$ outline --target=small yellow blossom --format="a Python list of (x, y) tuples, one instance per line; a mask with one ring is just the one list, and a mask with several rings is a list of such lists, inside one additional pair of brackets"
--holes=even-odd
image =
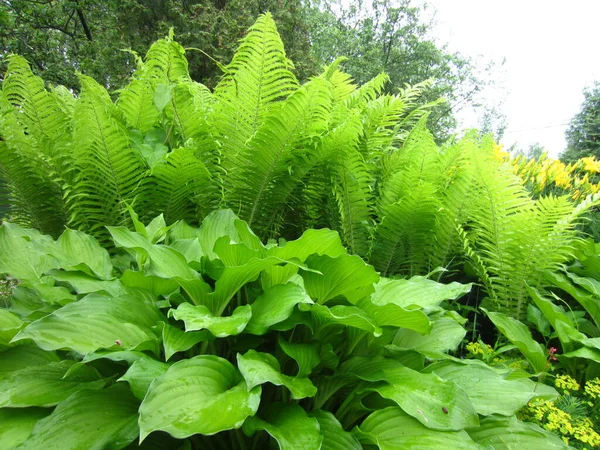
[(483, 348), (479, 342), (469, 342), (466, 346), (467, 351), (469, 351), (472, 355), (477, 356), (477, 355), (492, 354), (494, 350), (493, 349), (490, 345), (486, 344)]
[(585, 157), (580, 159), (583, 162), (584, 166), (583, 170), (587, 172), (594, 173), (600, 173), (600, 161), (596, 161), (594, 157)]
[(556, 388), (562, 389), (568, 391), (579, 391), (580, 387), (576, 380), (568, 375), (558, 375), (556, 378), (554, 383)]
[(584, 388), (584, 391), (586, 395), (593, 399), (600, 399), (600, 378), (595, 378), (587, 381)]

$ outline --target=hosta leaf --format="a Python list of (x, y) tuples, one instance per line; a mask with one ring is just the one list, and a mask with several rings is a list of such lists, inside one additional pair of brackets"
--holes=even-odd
[(315, 396), (317, 389), (308, 378), (297, 377), (293, 377), (282, 374), (277, 360), (272, 355), (265, 353), (260, 353), (250, 349), (246, 354), (237, 354), (238, 367), (247, 383), (249, 389), (268, 382), (278, 386), (284, 386), (289, 389), (294, 399), (300, 399)]
[(432, 325), (428, 317), (423, 311), (417, 310), (409, 310), (395, 304), (375, 305), (370, 298), (365, 298), (356, 302), (356, 306), (363, 310), (370, 317), (375, 321), (378, 326), (391, 326), (397, 328), (404, 328), (415, 331), (421, 334), (427, 334), (431, 329)]
[(508, 376), (510, 372), (500, 373), (480, 361), (470, 360), (463, 363), (448, 361), (433, 364), (424, 369), (428, 372), (434, 373), (443, 379), (454, 383), (465, 391), (478, 413), (484, 415), (499, 414), (507, 416), (513, 415), (533, 398), (540, 397), (546, 399), (556, 398), (558, 394), (554, 389), (541, 383), (536, 383), (528, 379), (510, 379)]
[(280, 450), (320, 450), (323, 439), (319, 430), (320, 429), (319, 422), (314, 418), (308, 417), (304, 409), (297, 405), (293, 404), (274, 403), (264, 410), (261, 410), (261, 417), (255, 416), (248, 418), (243, 426), (243, 430), (247, 435), (252, 436), (256, 431), (263, 430), (269, 433), (277, 442)]
[(540, 295), (540, 294), (536, 289), (526, 286), (529, 293), (534, 302), (551, 324), (557, 333), (562, 344), (569, 344), (572, 342), (576, 342), (586, 338), (585, 335), (577, 330), (572, 320), (557, 306), (550, 300)]
[[(53, 268), (57, 268), (59, 264), (55, 258), (37, 250), (34, 243), (22, 236), (28, 236), (29, 230), (24, 229), (15, 224), (5, 223), (0, 228), (0, 274), (9, 274), (23, 281), (32, 282), (39, 281), (45, 272)], [(53, 243), (50, 237), (45, 237), (48, 242)], [(38, 232), (37, 236), (41, 237)]]
[(473, 440), (481, 446), (489, 446), (496, 450), (511, 450), (516, 448), (527, 449), (542, 449), (546, 450), (561, 449), (566, 449), (570, 448), (556, 435), (545, 430), (536, 424), (520, 422), (516, 417), (507, 417), (489, 416), (482, 419), (479, 427), (468, 429), (467, 431)]
[(445, 300), (452, 300), (461, 297), (471, 290), (472, 284), (468, 284), (464, 285), (456, 282), (445, 284), (438, 283), (421, 276), (415, 276), (409, 279), (399, 279), (395, 280), (382, 278), (375, 286), (375, 291), (371, 298), (373, 302), (378, 305), (384, 305), (392, 303), (405, 308), (417, 306), (425, 309), (435, 307)]
[(250, 305), (246, 305), (240, 306), (234, 310), (232, 315), (223, 317), (213, 315), (205, 305), (194, 306), (188, 303), (183, 303), (176, 309), (170, 309), (169, 316), (178, 320), (182, 320), (185, 324), (186, 332), (202, 330), (207, 329), (216, 337), (220, 338), (239, 334), (244, 330), (252, 315), (252, 310)]
[(400, 449), (423, 450), (449, 448), (460, 450), (476, 450), (480, 447), (473, 441), (465, 431), (442, 431), (429, 429), (397, 407), (389, 407), (384, 409), (376, 411), (367, 417), (357, 430), (356, 434), (359, 440), (369, 442), (376, 445), (382, 450), (395, 450)]
[(43, 408), (21, 408), (17, 409), (11, 408), (0, 409), (0, 448), (8, 450), (16, 448), (28, 438), (37, 422), (50, 414), (51, 410)]
[(435, 319), (431, 329), (428, 334), (423, 335), (411, 330), (402, 329), (398, 331), (393, 341), (392, 345), (387, 347), (390, 351), (399, 350), (414, 350), (426, 354), (438, 355), (449, 350), (454, 350), (460, 343), (466, 334), (466, 330), (462, 326), (452, 319), (446, 318)]
[(209, 259), (218, 259), (219, 255), (214, 250), (216, 242), (221, 238), (226, 237), (234, 244), (241, 243), (253, 250), (260, 250), (264, 248), (260, 240), (249, 228), (246, 222), (242, 221), (229, 209), (211, 212), (203, 221), (199, 231), (198, 236), (202, 249)]
[(136, 271), (126, 270), (120, 278), (121, 283), (127, 287), (144, 289), (150, 292), (155, 296), (167, 296), (179, 290), (179, 285), (176, 281), (169, 279), (146, 275), (143, 271)]
[(10, 342), (19, 331), (23, 325), (23, 321), (19, 317), (12, 313), (4, 309), (0, 309), (0, 348), (3, 346), (8, 346)]
[(79, 270), (88, 274), (96, 276), (103, 280), (107, 280), (111, 278), (113, 268), (108, 251), (102, 247), (95, 238), (77, 230), (66, 229), (56, 242), (56, 248), (58, 252), (49, 253), (61, 259), (62, 267), (67, 270), (74, 271)]
[(311, 299), (301, 287), (292, 283), (273, 286), (264, 290), (263, 294), (258, 297), (251, 305), (252, 312), (252, 316), (246, 327), (246, 332), (253, 334), (260, 335), (264, 334), (268, 331), (270, 326), (283, 321), (290, 317), (296, 304), (303, 303), (314, 303)]
[(175, 353), (188, 350), (201, 341), (210, 340), (212, 335), (208, 331), (192, 332), (187, 332), (179, 329), (168, 324), (164, 324), (162, 330), (162, 336), (165, 353), (165, 359), (168, 361)]
[[(546, 278), (556, 286), (568, 293), (583, 306), (593, 319), (596, 325), (600, 328), (600, 302), (598, 298), (600, 294), (600, 288), (597, 281), (587, 277), (580, 277), (567, 271), (566, 277), (564, 273), (554, 272), (546, 272)], [(575, 282), (577, 286), (573, 284)]]
[(129, 384), (132, 392), (138, 399), (143, 400), (152, 382), (157, 378), (167, 372), (170, 365), (150, 358), (140, 358), (134, 362), (123, 376), (117, 381), (127, 381)]
[(321, 273), (303, 271), (302, 275), (307, 293), (320, 304), (324, 304), (329, 300), (339, 296), (345, 296), (352, 304), (373, 292), (373, 284), (378, 281), (379, 277), (374, 268), (368, 265), (359, 257), (355, 255), (341, 255), (334, 258), (326, 255), (312, 255), (307, 258), (306, 263), (310, 268)]
[(198, 238), (192, 238), (190, 239), (180, 239), (170, 243), (169, 246), (173, 248), (183, 255), (189, 265), (197, 270), (201, 267), (201, 261), (204, 254)]
[[(294, 277), (298, 278), (299, 266), (292, 264), (287, 264), (285, 265), (268, 267), (261, 273), (261, 285), (264, 290), (279, 284), (286, 284)], [(301, 277), (299, 279), (303, 281)]]
[(297, 376), (300, 377), (304, 377), (310, 375), (314, 368), (318, 366), (321, 361), (319, 343), (295, 343), (289, 342), (280, 337), (278, 340), (278, 344), (286, 355), (295, 360), (298, 365), (299, 369)]
[(0, 353), (0, 379), (12, 372), (20, 370), (27, 367), (45, 365), (52, 362), (59, 362), (59, 357), (53, 352), (47, 352), (34, 345), (21, 345), (9, 349)]
[(184, 438), (197, 433), (211, 435), (221, 431), (240, 427), (247, 417), (255, 414), (259, 405), (261, 393), (261, 387), (248, 390), (245, 382), (236, 369), (227, 361), (215, 356), (203, 355), (173, 364), (166, 373), (153, 382), (140, 408), (139, 424), (141, 441), (152, 432), (159, 430), (165, 431), (177, 438)]
[(323, 255), (327, 255), (333, 258), (348, 253), (342, 244), (338, 233), (334, 231), (326, 229), (309, 229), (304, 232), (301, 237), (294, 241), (290, 241), (279, 247), (274, 247), (269, 250), (268, 254), (285, 260), (293, 258), (296, 258), (303, 262), (312, 254)]
[(66, 360), (42, 365), (38, 365), (27, 367), (11, 373), (0, 381), (0, 407), (54, 406), (76, 392), (86, 389), (100, 389), (106, 384), (106, 380), (101, 380), (99, 374), (92, 368), (83, 365), (70, 375), (66, 375), (68, 371), (76, 362)]
[(17, 335), (13, 341), (31, 338), (44, 350), (71, 349), (82, 354), (91, 353), (99, 349), (117, 347), (127, 350), (135, 349), (156, 351), (157, 338), (150, 328), (165, 319), (155, 306), (149, 304), (144, 298), (132, 295), (115, 298), (92, 294), (77, 302), (71, 303), (30, 324)]
[(600, 351), (595, 349), (586, 347), (581, 348), (564, 354), (559, 357), (574, 358), (582, 358), (591, 360), (600, 363)]
[(351, 433), (344, 430), (339, 422), (332, 413), (320, 410), (315, 410), (309, 413), (309, 416), (317, 419), (320, 428), (320, 432), (323, 438), (321, 450), (362, 450), (362, 447), (356, 438)]
[(20, 448), (27, 450), (36, 450), (44, 448), (55, 448), (59, 446), (61, 450), (88, 450), (121, 449), (127, 446), (138, 436), (137, 413), (139, 402), (131, 393), (127, 385), (119, 383), (107, 389), (77, 392), (61, 403), (56, 408), (49, 416), (39, 421), (34, 428), (31, 435)]
[(367, 315), (367, 313), (358, 307), (354, 306), (337, 305), (330, 308), (325, 305), (313, 304), (310, 308), (310, 312), (317, 318), (326, 323), (333, 323), (352, 327), (370, 332), (375, 336), (380, 336), (382, 332), (381, 328), (376, 324), (375, 320)]
[(500, 313), (494, 312), (490, 312), (483, 308), (480, 308), (487, 314), (490, 319), (503, 335), (522, 352), (537, 373), (543, 372), (547, 359), (547, 355), (545, 350), (538, 342), (534, 340), (527, 326), (517, 320)]
[(51, 270), (50, 275), (57, 281), (69, 283), (78, 294), (86, 294), (94, 292), (105, 292), (113, 296), (119, 296), (127, 294), (124, 286), (117, 280), (102, 280), (79, 271), (73, 271)]
[(148, 239), (141, 234), (131, 231), (124, 227), (107, 227), (112, 236), (114, 241), (117, 246), (132, 250), (139, 254), (144, 256), (148, 261), (148, 265), (145, 269), (147, 274), (169, 279), (171, 278), (187, 280), (192, 280), (199, 277), (198, 273), (190, 268), (184, 256), (169, 246), (152, 244)]
[(388, 384), (374, 388), (380, 395), (395, 402), (408, 414), (415, 418), (428, 428), (443, 430), (458, 430), (478, 425), (478, 416), (465, 391), (451, 382), (443, 380), (434, 375), (420, 373), (405, 367), (398, 367), (390, 370), (384, 369), (385, 380)]

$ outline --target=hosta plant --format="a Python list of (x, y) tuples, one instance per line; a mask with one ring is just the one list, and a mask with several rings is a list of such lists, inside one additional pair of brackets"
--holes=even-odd
[(0, 448), (118, 449), (123, 448), (247, 449), (252, 448), (310, 449), (411, 448), (565, 448), (562, 441), (538, 426), (518, 420), (514, 414), (533, 399), (552, 400), (558, 395), (553, 388), (534, 382), (526, 372), (493, 368), (480, 361), (456, 359), (449, 355), (466, 335), (461, 317), (440, 307), (441, 301), (451, 301), (469, 291), (471, 286), (457, 283), (441, 284), (420, 276), (404, 279), (383, 278), (358, 256), (347, 254), (336, 231), (308, 229), (298, 240), (262, 243), (246, 224), (228, 209), (210, 213), (198, 230), (180, 221), (167, 226), (161, 215), (145, 226), (132, 214), (135, 232), (123, 227), (108, 227), (117, 251), (112, 258), (91, 235), (68, 229), (57, 239), (6, 222), (0, 229), (0, 271), (20, 280), (7, 307), (0, 309)]

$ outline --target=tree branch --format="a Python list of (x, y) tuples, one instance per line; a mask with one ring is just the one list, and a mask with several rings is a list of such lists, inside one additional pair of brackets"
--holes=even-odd
[(92, 41), (93, 40), (91, 32), (84, 15), (79, 3), (79, 1), (76, 1), (77, 6), (76, 11), (85, 33), (86, 37), (88, 41)]

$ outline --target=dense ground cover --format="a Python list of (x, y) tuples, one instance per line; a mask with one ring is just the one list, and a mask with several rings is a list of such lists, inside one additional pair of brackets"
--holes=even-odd
[[(298, 85), (270, 15), (262, 16), (250, 30), (214, 92), (189, 78), (184, 49), (170, 36), (154, 44), (114, 103), (104, 87), (82, 74), (79, 97), (60, 87), (49, 90), (18, 55), (11, 58), (0, 98), (0, 171), (10, 203), (9, 222), (0, 227), (0, 271), (16, 285), (0, 306), (0, 448), (42, 448), (59, 441), (62, 448), (331, 448), (558, 448), (599, 446), (597, 397), (600, 372), (600, 247), (581, 232), (598, 202), (596, 185), (584, 174), (585, 187), (557, 197), (539, 188), (553, 174), (556, 187), (571, 188), (554, 167), (539, 161), (536, 175), (532, 164), (507, 163), (491, 138), (472, 133), (438, 147), (426, 127), (427, 113), (436, 103), (416, 107), (416, 100), (427, 84), (410, 87), (396, 95), (384, 94), (385, 74), (357, 87), (336, 62), (302, 86)], [(573, 167), (590, 172), (598, 162), (587, 160)]]

